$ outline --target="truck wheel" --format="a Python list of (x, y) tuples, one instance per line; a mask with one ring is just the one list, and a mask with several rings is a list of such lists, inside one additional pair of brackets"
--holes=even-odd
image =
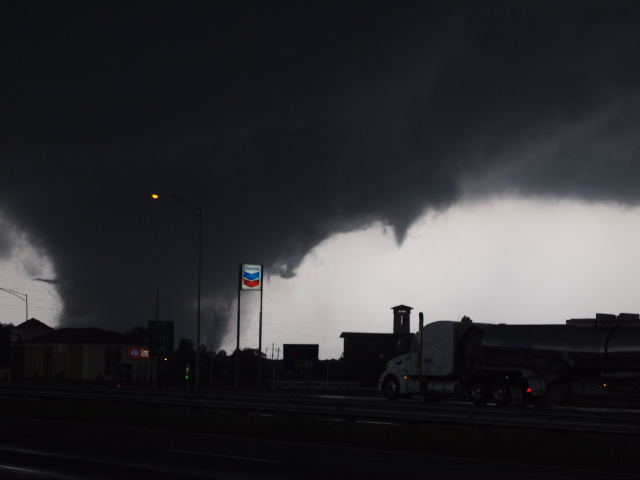
[(385, 378), (383, 383), (382, 390), (386, 397), (392, 400), (398, 399), (400, 395), (400, 388), (398, 380), (394, 376), (389, 376)]
[(473, 380), (469, 393), (471, 399), (473, 403), (479, 406), (485, 405), (488, 399), (488, 389), (486, 381), (481, 379)]
[(511, 397), (508, 385), (505, 382), (499, 381), (493, 384), (492, 395), (493, 401), (499, 406), (503, 407), (508, 406), (511, 402)]

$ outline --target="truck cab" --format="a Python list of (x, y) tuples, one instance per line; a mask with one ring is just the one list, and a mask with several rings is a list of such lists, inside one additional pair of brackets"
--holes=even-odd
[(389, 399), (396, 399), (400, 397), (406, 397), (412, 394), (420, 393), (420, 384), (416, 369), (415, 352), (411, 352), (395, 357), (388, 362), (384, 371), (379, 380), (379, 388)]
[(459, 356), (457, 351), (461, 322), (445, 321), (437, 321), (420, 328), (418, 333), (414, 335), (410, 352), (393, 358), (387, 364), (385, 370), (379, 378), (379, 388), (387, 397), (392, 399), (410, 395), (424, 393), (422, 386), (424, 377), (431, 376), (441, 378), (446, 378), (459, 372), (457, 360)]
[(464, 382), (474, 365), (479, 361), (474, 333), (483, 331), (487, 324), (475, 324), (466, 316), (459, 321), (436, 321), (423, 326), (422, 321), (409, 353), (391, 359), (379, 379), (379, 388), (388, 397), (393, 399), (414, 394), (421, 394), (428, 397), (459, 395), (463, 392)]

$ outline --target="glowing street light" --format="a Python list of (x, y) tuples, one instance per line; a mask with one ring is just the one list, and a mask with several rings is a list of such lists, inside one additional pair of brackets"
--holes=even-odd
[(200, 389), (200, 371), (199, 364), (200, 336), (201, 312), (201, 294), (202, 272), (202, 209), (190, 201), (186, 199), (170, 193), (152, 193), (150, 197), (154, 200), (159, 200), (161, 196), (171, 198), (189, 208), (197, 216), (199, 229), (198, 240), (198, 282), (197, 305), (196, 341), (195, 374), (195, 382), (196, 390)]

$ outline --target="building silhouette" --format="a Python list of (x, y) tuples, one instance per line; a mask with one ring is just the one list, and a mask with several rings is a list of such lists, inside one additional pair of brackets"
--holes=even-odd
[[(139, 344), (132, 345), (130, 340), (123, 334), (98, 328), (71, 328), (53, 329), (33, 319), (15, 327), (12, 332), (11, 353), (11, 381), (44, 381), (51, 382), (60, 381), (83, 382), (99, 380), (116, 383), (143, 383), (149, 378), (150, 368), (147, 347)], [(139, 354), (143, 349), (147, 352), (146, 358)]]
[(344, 340), (343, 359), (347, 376), (351, 379), (359, 381), (361, 386), (372, 387), (377, 386), (378, 379), (385, 367), (387, 361), (396, 356), (409, 351), (413, 335), (411, 331), (410, 320), (412, 307), (401, 304), (391, 308), (393, 312), (393, 333), (347, 332), (342, 332), (340, 336)]

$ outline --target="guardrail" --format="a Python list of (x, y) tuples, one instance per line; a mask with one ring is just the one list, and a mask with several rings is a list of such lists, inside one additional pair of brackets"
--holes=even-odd
[(302, 381), (298, 380), (278, 381), (267, 380), (265, 384), (266, 389), (278, 392), (291, 392), (314, 393), (339, 393), (353, 395), (373, 395), (377, 390), (373, 388), (361, 388), (359, 382), (345, 381), (332, 381), (328, 382), (320, 381)]
[(224, 410), (235, 412), (324, 417), (348, 421), (380, 421), (406, 423), (425, 422), (434, 423), (475, 425), (485, 427), (513, 427), (552, 430), (593, 432), (640, 436), (640, 412), (592, 412), (527, 408), (504, 408), (480, 407), (464, 404), (428, 404), (413, 402), (391, 402), (380, 398), (374, 399), (299, 397), (250, 393), (236, 394), (232, 393), (210, 394), (141, 392), (98, 390), (87, 390), (79, 388), (65, 388), (10, 386), (0, 386), (0, 397), (62, 399), (101, 402), (113, 402)]

